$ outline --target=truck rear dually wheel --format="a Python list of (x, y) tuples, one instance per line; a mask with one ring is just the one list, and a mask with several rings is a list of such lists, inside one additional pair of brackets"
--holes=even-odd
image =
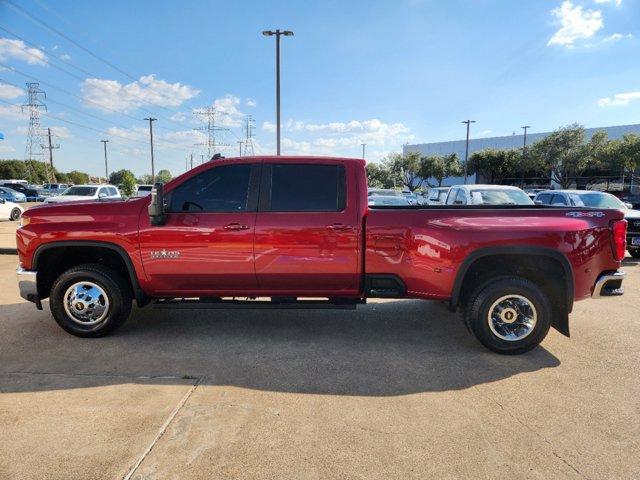
[(551, 324), (552, 307), (544, 291), (531, 281), (521, 277), (509, 276), (490, 280), (479, 287), (471, 296), (466, 306), (464, 317), (468, 328), (485, 347), (502, 354), (521, 354), (538, 346), (546, 336)]
[(130, 287), (121, 276), (113, 270), (100, 264), (85, 264), (73, 268), (63, 273), (53, 284), (50, 295), (50, 305), (51, 311), (57, 323), (67, 332), (80, 337), (98, 337), (108, 334), (123, 324), (129, 316), (132, 305), (132, 299)]

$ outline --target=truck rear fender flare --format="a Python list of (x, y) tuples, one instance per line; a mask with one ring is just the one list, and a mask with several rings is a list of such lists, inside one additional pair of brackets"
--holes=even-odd
[(126, 267), (136, 303), (141, 307), (145, 305), (149, 302), (149, 298), (139, 285), (138, 278), (132, 261), (129, 255), (124, 248), (116, 244), (108, 242), (92, 241), (58, 241), (44, 244), (38, 247), (33, 255), (32, 269), (37, 271), (39, 259), (43, 252), (53, 249), (71, 247), (93, 247), (109, 249), (117, 253), (122, 259)]
[(450, 309), (454, 310), (459, 306), (461, 298), (462, 288), (467, 274), (474, 263), (481, 259), (493, 256), (540, 256), (554, 260), (561, 266), (564, 273), (565, 299), (565, 304), (566, 308), (556, 308), (554, 314), (553, 327), (563, 334), (569, 337), (568, 315), (572, 310), (574, 299), (574, 279), (571, 265), (567, 257), (560, 252), (549, 248), (534, 246), (511, 246), (507, 247), (489, 247), (479, 249), (473, 252), (464, 260), (459, 269), (454, 282), (450, 303)]

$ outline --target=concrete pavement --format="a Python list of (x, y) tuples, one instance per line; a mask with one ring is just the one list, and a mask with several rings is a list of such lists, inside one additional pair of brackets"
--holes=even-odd
[(0, 478), (265, 478), (536, 478), (640, 478), (640, 295), (640, 264), (628, 259), (625, 297), (577, 303), (571, 318), (572, 339), (551, 331), (541, 348), (519, 357), (502, 357), (486, 351), (468, 334), (461, 321), (439, 304), (417, 301), (379, 301), (351, 311), (197, 311), (136, 310), (128, 323), (112, 337), (82, 340), (65, 334), (50, 317), (47, 303), (42, 313), (19, 298), (13, 275), (16, 256), (0, 257)]

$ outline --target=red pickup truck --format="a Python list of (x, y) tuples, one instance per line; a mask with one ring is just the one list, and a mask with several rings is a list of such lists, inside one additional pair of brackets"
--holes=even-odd
[(214, 160), (189, 171), (163, 186), (158, 184), (151, 196), (123, 201), (103, 201), (33, 207), (24, 214), (16, 236), (19, 255), (18, 279), (21, 295), (41, 308), (41, 301), (48, 297), (53, 317), (66, 332), (86, 338), (109, 334), (129, 317), (133, 298), (140, 307), (152, 303), (158, 307), (193, 308), (353, 308), (371, 298), (417, 298), (447, 302), (451, 309), (462, 308), (466, 325), (484, 346), (503, 354), (523, 353), (541, 343), (551, 326), (569, 336), (568, 316), (575, 300), (622, 294), (623, 272), (618, 271), (625, 252), (626, 222), (621, 211), (584, 208), (565, 208), (534, 206), (368, 206), (365, 162), (357, 159), (310, 157), (246, 157)]

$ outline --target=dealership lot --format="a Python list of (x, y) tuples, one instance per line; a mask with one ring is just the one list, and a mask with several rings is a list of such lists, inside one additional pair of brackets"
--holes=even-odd
[(131, 473), (131, 478), (550, 478), (640, 478), (640, 348), (640, 264), (627, 258), (626, 296), (578, 303), (571, 318), (572, 339), (552, 331), (539, 349), (519, 357), (498, 356), (479, 346), (457, 317), (440, 304), (417, 301), (376, 301), (353, 311), (173, 311), (146, 309), (135, 311), (131, 320), (112, 337), (85, 340), (67, 335), (53, 321), (47, 309), (38, 311), (19, 297), (13, 273), (18, 257), (0, 254), (0, 478), (124, 478)]

